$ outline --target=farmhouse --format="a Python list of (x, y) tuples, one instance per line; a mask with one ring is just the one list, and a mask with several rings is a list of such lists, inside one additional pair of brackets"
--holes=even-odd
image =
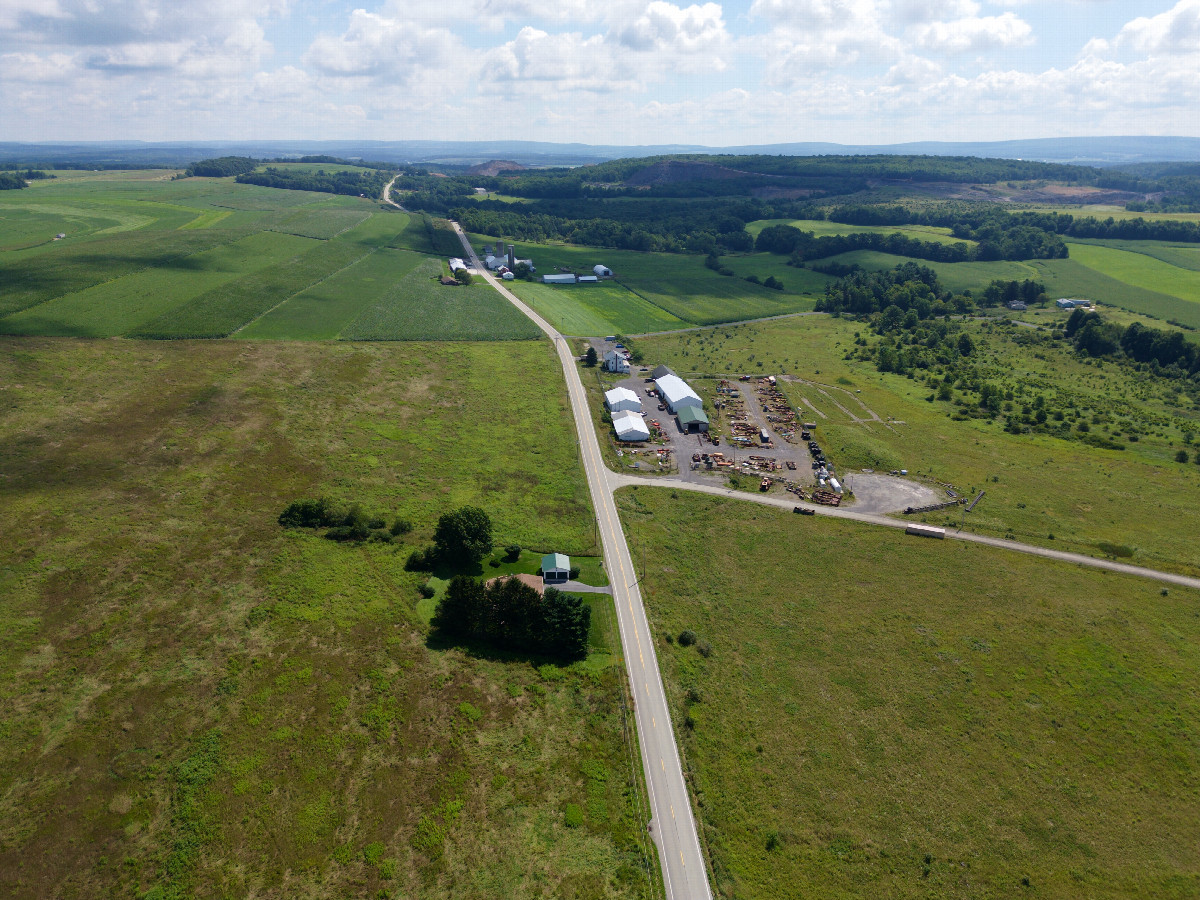
[(637, 442), (649, 440), (650, 433), (643, 418), (639, 413), (628, 410), (613, 414), (613, 426), (618, 440), (626, 442)]
[(564, 582), (570, 578), (570, 560), (567, 555), (558, 553), (551, 553), (543, 556), (541, 566), (542, 579), (545, 583)]
[(702, 400), (684, 381), (674, 374), (668, 374), (656, 379), (655, 384), (659, 394), (665, 403), (669, 411), (674, 414), (684, 407), (692, 407), (698, 410), (702, 409)]
[(605, 393), (605, 406), (613, 413), (626, 410), (640, 413), (642, 409), (641, 401), (635, 392), (627, 388), (617, 387)]
[(677, 420), (682, 431), (686, 433), (705, 432), (709, 431), (709, 419), (700, 407), (683, 406), (678, 410)]
[(593, 267), (594, 276), (601, 277), (612, 277), (612, 270), (605, 266), (599, 264)]
[(615, 373), (627, 374), (631, 371), (627, 355), (624, 352), (616, 350), (610, 350), (605, 353), (603, 365), (604, 370)]

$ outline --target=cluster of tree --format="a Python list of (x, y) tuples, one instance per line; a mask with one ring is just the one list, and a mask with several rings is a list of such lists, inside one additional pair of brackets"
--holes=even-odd
[(548, 587), (544, 594), (514, 578), (499, 579), (485, 585), (475, 578), (460, 575), (452, 579), (443, 598), (438, 605), (431, 625), (441, 634), (455, 640), (483, 642), (500, 649), (549, 657), (565, 661), (586, 658), (591, 609), (579, 598)]
[(343, 171), (327, 172), (321, 169), (313, 173), (267, 166), (265, 171), (240, 174), (235, 178), (238, 182), (282, 189), (311, 191), (354, 196), (379, 197), (391, 176), (387, 171), (373, 170)]
[(983, 292), (982, 301), (982, 306), (1004, 306), (1017, 301), (1023, 302), (1028, 305), (1035, 304), (1044, 304), (1047, 300), (1044, 284), (1029, 279), (1022, 281), (993, 280)]
[(278, 523), (283, 527), (316, 529), (327, 528), (326, 537), (332, 540), (357, 542), (372, 541), (388, 543), (412, 530), (411, 522), (396, 516), (389, 527), (383, 516), (367, 514), (360, 504), (355, 503), (347, 508), (339, 507), (325, 498), (293, 501), (278, 517)]
[(0, 190), (10, 190), (23, 189), (28, 186), (27, 180), (20, 174), (9, 172), (0, 172)]
[(424, 550), (413, 551), (406, 564), (410, 570), (429, 570), (440, 564), (452, 567), (476, 566), (493, 548), (492, 522), (486, 512), (478, 507), (466, 506), (440, 516), (434, 535), (433, 544)]
[(257, 160), (248, 157), (229, 156), (194, 162), (185, 169), (185, 177), (230, 177), (251, 173), (259, 164)]
[(898, 255), (941, 262), (955, 262), (1008, 259), (1016, 260), (1065, 258), (1068, 252), (1065, 244), (1058, 235), (1025, 226), (1002, 227), (991, 225), (970, 235), (979, 242), (974, 248), (963, 242), (948, 243), (924, 241), (896, 232), (858, 232), (842, 235), (817, 236), (789, 225), (775, 225), (762, 229), (755, 243), (755, 250), (789, 255), (791, 265), (801, 266), (808, 261), (822, 259), (857, 250), (873, 250)]
[(920, 320), (952, 314), (968, 313), (975, 309), (975, 302), (969, 294), (953, 294), (942, 287), (933, 269), (907, 262), (890, 270), (871, 272), (858, 271), (837, 282), (827, 285), (824, 296), (817, 301), (816, 310), (833, 313), (866, 316), (880, 312), (888, 322), (908, 319), (914, 324)]
[(1167, 377), (1182, 378), (1197, 375), (1200, 371), (1200, 346), (1188, 340), (1182, 332), (1157, 329), (1135, 322), (1126, 327), (1104, 321), (1098, 313), (1075, 309), (1067, 320), (1065, 334), (1079, 351), (1093, 357), (1115, 357), (1150, 366), (1157, 373)]

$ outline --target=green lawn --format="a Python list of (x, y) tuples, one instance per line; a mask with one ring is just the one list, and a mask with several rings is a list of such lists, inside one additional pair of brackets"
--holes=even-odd
[[(376, 344), (260, 342), (120, 342), (29, 338), (4, 340), (0, 360), (0, 433), (7, 477), (0, 479), (0, 519), (15, 524), (0, 554), (0, 796), (5, 797), (0, 856), (0, 893), (16, 896), (394, 896), (442, 898), (655, 896), (658, 865), (644, 830), (647, 814), (638, 760), (603, 614), (592, 661), (563, 668), (471, 654), (431, 643), (416, 608), (424, 575), (404, 570), (408, 552), (429, 542), (438, 514), (462, 504), (478, 504), (492, 515), (497, 543), (593, 553), (593, 521), (557, 360), (549, 343)], [(275, 524), (280, 510), (295, 498), (321, 496), (412, 520), (415, 530), (398, 544), (340, 544)], [(539, 428), (513, 441), (513, 421), (537, 421)], [(572, 805), (583, 810), (579, 828), (566, 823)]]
[[(1184, 429), (1200, 426), (1200, 409), (1162, 380), (1147, 379), (1114, 365), (1088, 365), (1061, 350), (1022, 345), (1025, 328), (1009, 332), (987, 323), (971, 323), (983, 372), (1013, 394), (1017, 411), (1039, 394), (1074, 405), (1080, 422), (1089, 422), (1093, 433), (1121, 443), (1125, 451), (1104, 450), (1049, 435), (1005, 433), (1002, 420), (963, 418), (956, 403), (928, 401), (934, 390), (922, 381), (877, 372), (871, 362), (845, 358), (864, 325), (844, 319), (817, 316), (638, 340), (638, 346), (650, 364), (666, 363), (682, 374), (792, 374), (813, 384), (782, 383), (794, 406), (818, 422), (817, 438), (843, 473), (863, 467), (886, 471), (902, 468), (955, 486), (961, 494), (987, 490), (985, 499), (965, 521), (971, 530), (1101, 556), (1101, 542), (1131, 549), (1134, 563), (1200, 575), (1200, 546), (1191, 537), (1200, 530), (1200, 509), (1193, 499), (1200, 490), (1200, 465), (1175, 462), (1175, 453), (1184, 447)], [(941, 524), (946, 512), (927, 516)], [(872, 421), (868, 409), (884, 421)]]
[[(726, 500), (641, 488), (620, 493), (623, 522), (650, 545), (642, 589), (719, 896), (763, 900), (798, 897), (1191, 897), (1200, 890), (1199, 747), (1200, 707), (1193, 676), (1200, 659), (1200, 593), (1150, 582), (956, 542), (922, 541), (891, 530), (796, 516)], [(687, 628), (698, 636), (696, 647), (667, 642)]]

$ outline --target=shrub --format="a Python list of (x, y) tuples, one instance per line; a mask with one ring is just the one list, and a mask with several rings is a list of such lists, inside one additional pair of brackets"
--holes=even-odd
[(697, 651), (705, 658), (709, 658), (712, 653), (712, 646), (707, 642), (701, 642), (696, 647)]
[(379, 543), (392, 543), (394, 539), (390, 531), (382, 527), (373, 529), (370, 533), (369, 541)]
[(393, 536), (400, 536), (409, 533), (412, 529), (412, 523), (408, 520), (398, 517), (393, 522), (391, 526), (390, 531)]
[(427, 582), (421, 584), (418, 590), (422, 598), (426, 599), (430, 599), (434, 596), (436, 592), (432, 585)]
[(430, 547), (423, 550), (418, 549), (413, 551), (409, 556), (405, 564), (406, 571), (427, 571), (431, 570), (436, 562), (437, 558), (434, 548)]
[(467, 506), (440, 516), (433, 540), (439, 558), (452, 563), (478, 563), (493, 549), (491, 520), (481, 508)]
[(1175, 458), (1177, 462), (1182, 463), (1187, 463), (1189, 460), (1189, 456), (1186, 450), (1181, 449), (1176, 453)]
[(368, 527), (372, 530), (386, 529), (387, 527), (386, 521), (382, 517), (376, 516), (368, 518)]
[(572, 828), (580, 827), (584, 821), (582, 808), (578, 804), (572, 803), (567, 803), (565, 809), (565, 823), (567, 827)]
[(571, 580), (575, 580), (579, 578), (580, 572), (580, 566), (571, 566), (568, 571), (569, 577)]
[(506, 562), (515, 562), (519, 559), (522, 549), (520, 545), (512, 544), (505, 547), (505, 556), (504, 558)]
[(694, 645), (697, 639), (695, 633), (690, 630), (683, 630), (678, 637), (678, 643), (682, 646), (686, 647)]
[(278, 524), (284, 527), (293, 527), (316, 528), (335, 524), (335, 515), (329, 502), (325, 497), (314, 500), (301, 500), (292, 502), (278, 517)]

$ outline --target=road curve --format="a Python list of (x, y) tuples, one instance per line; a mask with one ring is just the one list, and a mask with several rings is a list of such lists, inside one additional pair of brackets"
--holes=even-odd
[[(632, 486), (668, 487), (678, 490), (687, 490), (791, 510), (798, 506), (813, 509), (817, 514), (898, 529), (906, 528), (909, 522), (876, 514), (857, 512), (852, 509), (834, 508), (803, 502), (793, 497), (783, 497), (739, 491), (721, 485), (696, 483), (670, 477), (649, 477), (610, 473), (609, 482), (613, 488)], [(1200, 578), (1156, 570), (1110, 560), (967, 532), (946, 529), (946, 538), (966, 541), (1069, 563), (1151, 579), (1182, 586), (1200, 589)]]
[(633, 698), (640, 747), (652, 813), (651, 833), (658, 848), (666, 895), (671, 900), (709, 900), (711, 896), (707, 870), (679, 757), (653, 641), (640, 594), (636, 570), (621, 527), (613, 496), (618, 477), (605, 466), (575, 358), (565, 337), (507, 289), (482, 265), (458, 223), (453, 223), (470, 263), (496, 290), (537, 325), (554, 341), (563, 369), (579, 441), (580, 451), (598, 523), (602, 545), (618, 618), (620, 635)]

